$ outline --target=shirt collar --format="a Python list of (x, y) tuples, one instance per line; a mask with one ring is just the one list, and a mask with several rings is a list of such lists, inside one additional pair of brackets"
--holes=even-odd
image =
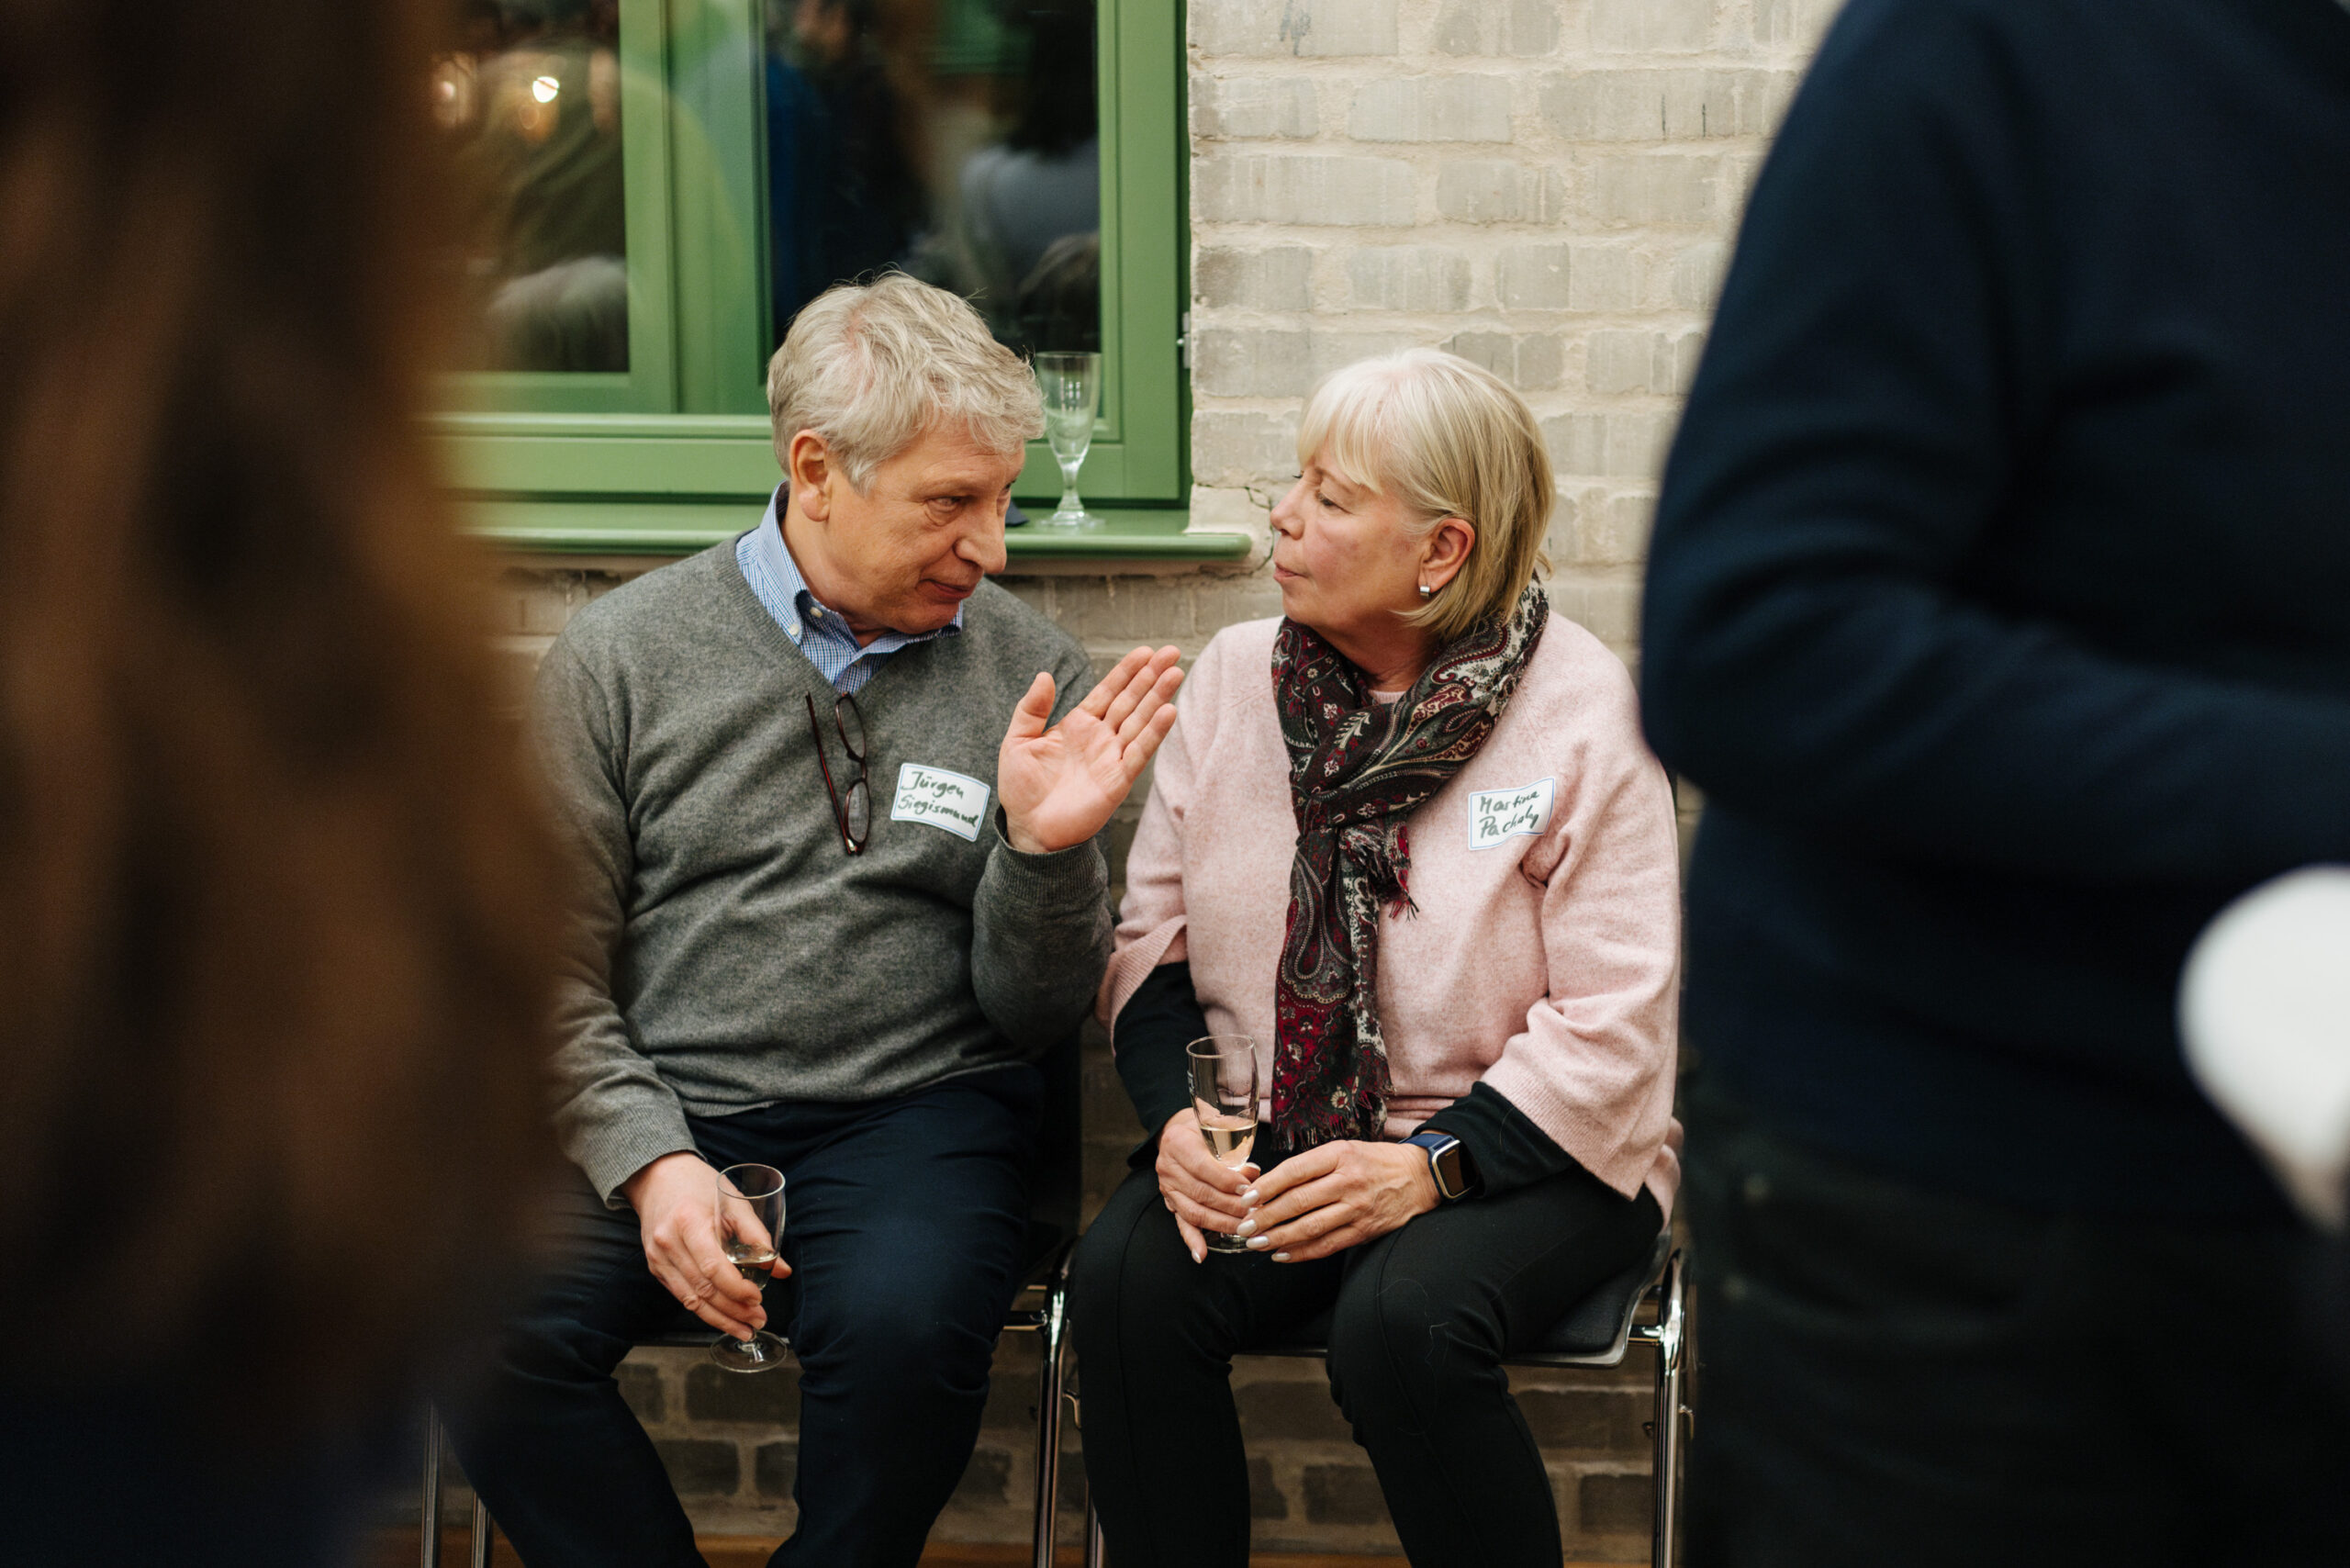
[[(824, 633), (853, 642), (855, 636), (836, 609), (819, 600), (809, 588), (783, 539), (779, 518), (788, 489), (779, 487), (770, 498), (759, 526), (753, 532), (744, 566), (755, 575), (752, 586), (771, 613), (799, 640), (795, 619)], [(867, 647), (882, 652), (963, 632), (965, 605), (958, 604), (950, 623), (929, 632), (912, 634), (888, 631)]]

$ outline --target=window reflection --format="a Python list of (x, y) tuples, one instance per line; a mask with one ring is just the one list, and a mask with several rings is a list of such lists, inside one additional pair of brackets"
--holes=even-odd
[(800, 308), (831, 285), (894, 266), (972, 297), (1001, 339), (1021, 351), (1101, 348), (1098, 141), (1094, 0), (768, 0), (767, 159), (774, 329), (778, 340)]
[(430, 85), (434, 119), (449, 140), (464, 209), (463, 268), (486, 331), (487, 364), (498, 370), (624, 371), (629, 367), (625, 220), (618, 57), (618, 0), (471, 0), (464, 8), (464, 48), (435, 61)]

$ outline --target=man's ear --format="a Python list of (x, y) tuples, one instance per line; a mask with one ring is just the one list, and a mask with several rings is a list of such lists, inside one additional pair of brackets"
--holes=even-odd
[(822, 437), (811, 431), (803, 430), (795, 434), (788, 449), (788, 476), (793, 498), (803, 514), (816, 521), (829, 521), (831, 488), (838, 477), (838, 469), (831, 463), (829, 452)]

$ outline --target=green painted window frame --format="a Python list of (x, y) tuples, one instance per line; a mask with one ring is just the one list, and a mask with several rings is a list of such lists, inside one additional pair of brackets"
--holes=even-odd
[[(761, 504), (779, 480), (761, 389), (767, 341), (760, 0), (621, 0), (620, 45), (629, 250), (631, 370), (623, 375), (507, 375), (451, 377), (448, 411), (434, 417), (453, 480), (482, 535), (532, 553), (677, 553), (739, 532), (745, 504)], [(1221, 534), (1183, 542), (1178, 514), (1188, 495), (1186, 378), (1180, 342), (1186, 256), (1181, 0), (1099, 0), (1104, 403), (1080, 482), (1113, 523), (1103, 533), (1055, 542), (1013, 534), (1016, 554), (1232, 554)], [(1048, 502), (1058, 493), (1058, 469), (1041, 441), (1031, 445), (1015, 496)]]

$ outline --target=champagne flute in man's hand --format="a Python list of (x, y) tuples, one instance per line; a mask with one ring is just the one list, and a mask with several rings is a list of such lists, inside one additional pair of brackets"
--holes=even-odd
[[(747, 1164), (729, 1167), (717, 1175), (719, 1196), (718, 1228), (722, 1249), (746, 1280), (763, 1289), (772, 1278), (785, 1224), (785, 1180), (781, 1172), (769, 1165)], [(747, 1341), (722, 1334), (710, 1348), (711, 1360), (722, 1368), (737, 1372), (759, 1372), (785, 1365), (789, 1351), (784, 1340), (762, 1328)]]

